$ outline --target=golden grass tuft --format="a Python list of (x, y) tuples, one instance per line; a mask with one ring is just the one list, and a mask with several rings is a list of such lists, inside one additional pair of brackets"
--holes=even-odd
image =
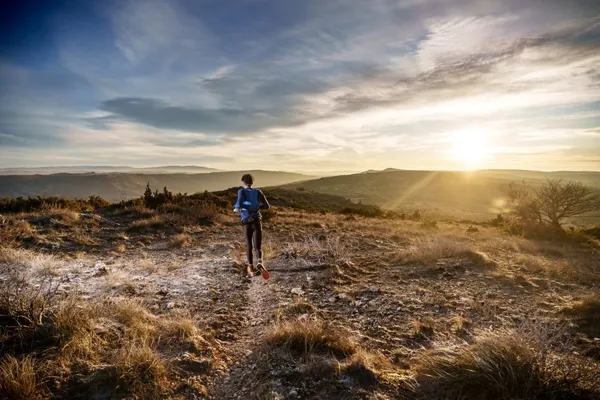
[(164, 228), (167, 224), (166, 220), (162, 216), (158, 215), (153, 215), (152, 217), (144, 219), (134, 221), (127, 230), (130, 232), (142, 232), (150, 230), (156, 230)]
[(163, 337), (167, 338), (171, 338), (175, 339), (179, 341), (184, 341), (201, 335), (195, 323), (192, 319), (181, 316), (174, 315), (162, 325), (161, 333)]
[(275, 318), (278, 320), (293, 318), (303, 315), (310, 314), (314, 314), (316, 310), (315, 306), (311, 303), (305, 300), (297, 300), (291, 304), (278, 308), (274, 313)]
[(34, 235), (34, 228), (29, 223), (29, 222), (21, 218), (14, 216), (0, 216), (0, 242), (3, 246), (10, 247), (17, 245), (20, 240), (28, 238)]
[(473, 254), (469, 244), (454, 237), (438, 235), (430, 236), (416, 238), (408, 248), (400, 252), (400, 257), (403, 261), (408, 262), (427, 264), (438, 260), (442, 258), (463, 256)]
[(187, 234), (183, 233), (182, 233), (174, 235), (171, 239), (171, 245), (174, 247), (178, 248), (182, 248), (191, 244), (192, 240), (191, 236)]
[(265, 339), (265, 343), (272, 348), (283, 350), (288, 352), (295, 356), (307, 357), (313, 355), (329, 355), (341, 358), (345, 358), (355, 353), (357, 349), (356, 345), (349, 336), (340, 331), (328, 326), (321, 320), (314, 318), (308, 318), (276, 323), (267, 334)]
[(161, 397), (164, 392), (168, 389), (168, 366), (156, 351), (145, 340), (131, 343), (117, 351), (117, 352), (112, 360), (113, 370), (112, 378), (120, 391), (132, 395), (136, 398), (152, 399)]
[(534, 351), (521, 339), (515, 336), (489, 337), (467, 347), (431, 351), (421, 355), (415, 367), (417, 387), (417, 393), (425, 398), (434, 397), (438, 399), (497, 399), (530, 398), (539, 391), (544, 380), (541, 372), (538, 358)]
[(8, 399), (23, 400), (31, 400), (40, 398), (38, 379), (36, 375), (36, 369), (35, 360), (30, 357), (24, 357), (19, 359), (9, 355), (4, 358), (0, 364), (0, 393)]
[(146, 339), (151, 338), (155, 338), (158, 332), (157, 327), (157, 317), (149, 312), (142, 304), (134, 300), (127, 299), (123, 299), (116, 302), (110, 303), (104, 306), (103, 311), (106, 316), (116, 321), (124, 326), (126, 334), (134, 338), (141, 338)]
[[(577, 386), (577, 382), (567, 378), (563, 371), (554, 370), (560, 367), (549, 362), (548, 347), (552, 338), (538, 338), (516, 333), (506, 333), (502, 335), (485, 336), (471, 345), (453, 347), (426, 351), (418, 356), (414, 365), (414, 391), (417, 399), (428, 399), (433, 398), (443, 400), (476, 399), (486, 400), (505, 399), (543, 399), (588, 398), (589, 393)], [(569, 370), (565, 363), (561, 368)]]
[(364, 387), (368, 387), (373, 386), (379, 383), (381, 374), (392, 369), (388, 360), (380, 354), (369, 351), (363, 349), (359, 349), (347, 360), (341, 365), (341, 372), (346, 375), (349, 376)]
[(413, 336), (420, 338), (425, 338), (429, 339), (434, 335), (435, 331), (435, 321), (431, 318), (426, 318), (422, 320), (412, 320), (412, 332)]

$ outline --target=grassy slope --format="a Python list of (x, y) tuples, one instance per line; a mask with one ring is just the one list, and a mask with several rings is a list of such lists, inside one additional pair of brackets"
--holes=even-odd
[[(149, 182), (152, 188), (160, 189), (166, 185), (173, 193), (193, 193), (207, 190), (211, 191), (224, 189), (239, 183), (242, 172), (217, 172), (197, 174), (145, 174), (137, 173), (89, 174), (22, 175), (14, 175), (0, 176), (0, 197), (35, 196), (39, 195), (50, 196), (61, 196), (86, 198), (93, 193), (112, 201), (117, 201), (139, 196), (144, 190), (145, 186)], [(251, 171), (262, 186), (277, 185), (308, 179), (309, 176), (294, 173), (267, 171)]]
[(566, 172), (545, 173), (533, 171), (520, 171), (496, 170), (469, 172), (388, 170), (384, 171), (323, 178), (285, 186), (288, 187), (301, 187), (307, 190), (342, 196), (365, 203), (376, 204), (386, 208), (408, 210), (418, 208), (436, 211), (440, 214), (453, 214), (476, 219), (487, 218), (499, 212), (498, 200), (502, 199), (510, 183), (519, 183), (524, 180), (528, 184), (536, 186), (547, 178), (562, 178), (566, 180), (577, 180), (594, 187), (600, 187), (600, 172)]

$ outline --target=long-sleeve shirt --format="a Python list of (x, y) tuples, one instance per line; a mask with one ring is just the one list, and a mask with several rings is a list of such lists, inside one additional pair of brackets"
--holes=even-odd
[(238, 192), (237, 200), (233, 208), (240, 209), (240, 218), (243, 220), (251, 216), (260, 218), (260, 209), (269, 209), (270, 205), (260, 189), (250, 188), (240, 188)]

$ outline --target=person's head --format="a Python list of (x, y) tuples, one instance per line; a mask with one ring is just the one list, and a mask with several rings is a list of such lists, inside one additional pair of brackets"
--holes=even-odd
[(253, 185), (254, 181), (254, 177), (250, 174), (244, 174), (241, 179), (241, 180), (244, 184), (245, 185), (249, 187)]

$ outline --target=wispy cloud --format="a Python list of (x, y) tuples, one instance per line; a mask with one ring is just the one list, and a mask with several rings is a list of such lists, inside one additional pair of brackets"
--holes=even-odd
[[(597, 132), (600, 117), (593, 107), (600, 103), (600, 18), (600, 5), (586, 0), (578, 0), (568, 7), (565, 2), (475, 1), (460, 0), (342, 1), (239, 2), (237, 7), (210, 1), (128, 0), (79, 10), (83, 18), (72, 18), (68, 10), (56, 9), (51, 33), (56, 40), (55, 54), (27, 64), (14, 57), (0, 60), (1, 84), (0, 140), (2, 156), (18, 148), (27, 160), (40, 162), (32, 148), (54, 146), (52, 158), (74, 151), (96, 158), (116, 143), (122, 144), (118, 159), (142, 162), (180, 152), (189, 164), (195, 155), (212, 154), (215, 165), (241, 159), (250, 148), (260, 152), (263, 166), (298, 168), (309, 163), (318, 169), (387, 167), (448, 168), (459, 166), (443, 156), (455, 132), (474, 131), (492, 139), (490, 165), (509, 167), (534, 154), (539, 166), (550, 170), (566, 160), (565, 150), (600, 148)], [(596, 169), (591, 155), (581, 156), (581, 165)]]

